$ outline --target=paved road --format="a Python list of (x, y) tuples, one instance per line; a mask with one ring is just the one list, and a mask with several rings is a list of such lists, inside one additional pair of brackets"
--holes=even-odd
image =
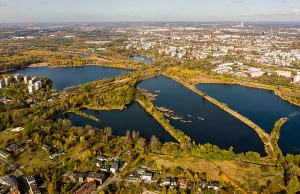
[(10, 170), (12, 171), (16, 171), (14, 173), (15, 177), (16, 175), (17, 177), (22, 175), (22, 173), (18, 170), (17, 170), (15, 166), (14, 166), (8, 162), (1, 158), (0, 159), (0, 163), (1, 163)]
[(122, 181), (124, 179), (120, 179), (116, 177), (118, 176), (115, 174), (114, 176), (107, 179), (104, 183), (105, 184), (103, 184), (97, 188), (97, 190), (91, 194), (97, 194), (101, 191), (107, 186), (114, 182), (118, 181)]

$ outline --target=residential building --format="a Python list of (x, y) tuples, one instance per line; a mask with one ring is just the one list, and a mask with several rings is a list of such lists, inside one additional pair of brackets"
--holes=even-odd
[(26, 179), (30, 189), (30, 193), (33, 194), (41, 194), (41, 193), (38, 187), (34, 176), (30, 176), (26, 177)]
[(264, 75), (265, 72), (257, 70), (258, 71), (251, 71), (250, 73), (251, 77), (259, 77), (263, 75)]
[(186, 184), (186, 179), (185, 178), (181, 178), (180, 181), (180, 187), (184, 187)]
[(169, 177), (165, 178), (165, 179), (162, 184), (165, 185), (170, 185), (171, 183), (171, 179), (172, 178)]
[(76, 191), (72, 194), (90, 194), (94, 192), (95, 190), (96, 192), (96, 182), (94, 181), (90, 181), (92, 182), (88, 182), (86, 183)]
[(0, 150), (0, 157), (5, 158), (5, 159), (9, 157), (11, 155), (7, 152), (2, 150)]
[(4, 80), (0, 80), (0, 89), (5, 87), (5, 81)]
[(153, 177), (153, 174), (151, 173), (146, 173), (140, 177), (142, 178), (140, 179), (147, 181), (151, 181)]
[(114, 174), (116, 174), (118, 172), (120, 165), (119, 167), (119, 163), (120, 162), (116, 161), (114, 162), (113, 162), (110, 168), (110, 171)]
[(142, 175), (146, 173), (147, 169), (145, 168), (137, 168), (136, 171), (138, 174)]
[(291, 72), (287, 71), (278, 71), (280, 70), (276, 71), (276, 73), (278, 76), (287, 77), (285, 78), (290, 78), (292, 76)]
[(40, 90), (42, 88), (42, 84), (41, 81), (38, 81), (34, 83), (35, 89), (36, 90)]
[[(29, 85), (28, 88), (28, 90), (30, 94), (34, 92), (35, 90), (35, 86), (33, 85)], [(31, 81), (31, 80), (30, 79), (30, 81)]]
[(44, 144), (43, 143), (42, 149), (48, 151), (52, 150), (51, 149), (51, 146)]
[(23, 79), (26, 85), (29, 81), (30, 79), (30, 77), (29, 76), (25, 75)]
[(207, 184), (207, 188), (210, 189), (214, 189), (215, 191), (219, 190), (220, 186), (219, 182), (215, 181), (213, 182), (211, 182)]
[(97, 159), (99, 161), (106, 161), (107, 159), (107, 157), (103, 156), (98, 156)]
[(9, 77), (7, 77), (6, 76), (5, 81), (6, 86), (9, 86), (12, 81), (13, 80)]
[(6, 178), (6, 182), (7, 182), (11, 189), (10, 189), (12, 193), (20, 194), (21, 193), (20, 191), (19, 184), (16, 177), (12, 175), (11, 175)]
[(18, 74), (14, 75), (14, 76), (16, 80), (16, 81), (20, 81), (21, 79), (21, 75), (19, 74)]
[(6, 148), (7, 151), (15, 153), (16, 152), (20, 152), (24, 150), (25, 149), (24, 146), (18, 143), (14, 144), (12, 144), (7, 147)]
[(105, 174), (103, 173), (101, 173), (89, 172), (86, 177), (87, 182), (95, 181), (98, 185), (101, 185), (105, 182), (106, 178)]
[(70, 179), (75, 183), (79, 182), (77, 183), (83, 183), (85, 179), (85, 173), (76, 173), (72, 172), (69, 176)]
[(294, 75), (293, 82), (296, 83), (300, 82), (300, 75), (298, 73), (295, 77)]

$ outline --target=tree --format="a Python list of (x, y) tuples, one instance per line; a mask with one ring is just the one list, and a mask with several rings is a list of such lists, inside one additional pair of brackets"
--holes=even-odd
[(132, 133), (132, 137), (133, 141), (136, 141), (140, 138), (139, 133), (140, 132), (133, 131)]
[(137, 149), (141, 151), (141, 152), (145, 152), (147, 144), (145, 139), (144, 138), (140, 138), (137, 143), (136, 145)]
[(131, 139), (131, 134), (129, 130), (127, 130), (126, 133), (126, 137), (127, 141)]
[(157, 137), (156, 136), (152, 136), (151, 139), (150, 144), (151, 152), (156, 152), (160, 149), (161, 143)]
[(287, 190), (288, 194), (294, 194), (300, 191), (300, 184), (298, 178), (295, 176), (293, 176), (289, 182), (287, 186)]

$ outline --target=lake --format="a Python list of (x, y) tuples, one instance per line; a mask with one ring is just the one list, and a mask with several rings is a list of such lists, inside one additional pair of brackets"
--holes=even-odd
[(38, 67), (34, 68), (26, 68), (13, 71), (9, 72), (12, 74), (20, 74), (34, 76), (41, 76), (46, 77), (52, 80), (54, 89), (62, 90), (67, 87), (76, 86), (90, 82), (107, 78), (109, 78), (121, 75), (121, 74), (130, 72), (130, 70), (113, 68), (96, 66), (86, 66), (82, 67), (59, 68)]
[(134, 55), (136, 56), (132, 56), (129, 58), (137, 62), (141, 62), (145, 63), (150, 64), (154, 61), (153, 60), (146, 57), (146, 56)]
[(288, 117), (289, 119), (282, 127), (279, 142), (280, 147), (284, 153), (300, 153), (300, 107), (291, 104), (277, 96), (271, 91), (260, 89), (250, 88), (243, 86), (237, 85), (215, 84), (198, 84), (196, 87), (200, 90), (206, 93), (216, 99), (227, 104), (230, 108), (237, 111), (244, 116), (245, 116), (254, 122), (262, 128), (267, 132), (270, 133), (274, 125), (279, 119), (284, 117)]
[(245, 124), (197, 94), (173, 80), (164, 76), (158, 76), (158, 77), (146, 80), (140, 83), (138, 87), (146, 89), (150, 92), (158, 95), (153, 103), (157, 106), (161, 107), (165, 107), (173, 111), (177, 117), (181, 117), (184, 122), (170, 118), (169, 119), (174, 127), (183, 131), (194, 141), (201, 144), (210, 143), (224, 149), (228, 149), (232, 146), (235, 153), (251, 151), (255, 151), (263, 155), (265, 155), (264, 147), (262, 142), (254, 130)]
[(88, 125), (102, 129), (108, 126), (112, 127), (113, 135), (120, 136), (125, 136), (127, 130), (134, 131), (132, 130), (139, 131), (140, 136), (150, 141), (151, 137), (154, 135), (159, 138), (161, 142), (174, 142), (176, 141), (151, 115), (147, 113), (141, 105), (135, 102), (129, 106), (125, 109), (121, 111), (121, 110), (100, 111), (88, 110), (81, 110), (88, 114), (92, 115), (96, 117), (101, 121), (100, 123), (90, 119), (71, 113), (69, 113), (59, 118), (68, 119), (72, 121), (73, 125), (78, 126), (84, 127)]

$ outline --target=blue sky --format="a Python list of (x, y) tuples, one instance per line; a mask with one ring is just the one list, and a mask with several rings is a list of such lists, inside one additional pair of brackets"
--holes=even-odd
[(13, 22), (77, 22), (126, 21), (295, 21), (300, 22), (300, 0), (0, 0), (0, 22), (4, 23)]

